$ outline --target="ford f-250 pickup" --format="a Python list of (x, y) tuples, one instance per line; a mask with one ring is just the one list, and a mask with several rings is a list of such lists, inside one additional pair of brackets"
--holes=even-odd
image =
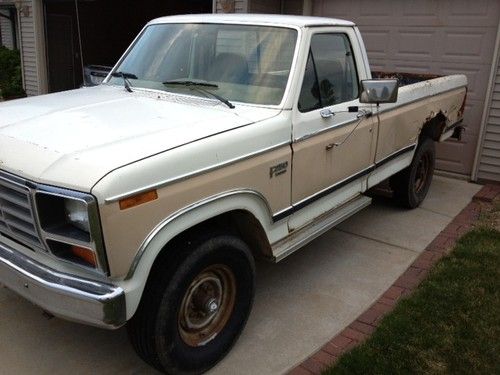
[(133, 347), (144, 360), (161, 371), (172, 373), (198, 373), (209, 369), (227, 353), (246, 324), (254, 296), (254, 259), (258, 257), (277, 262), (371, 203), (366, 191), (388, 178), (396, 200), (408, 208), (419, 206), (429, 189), (435, 161), (435, 143), (460, 134), (467, 86), (465, 75), (424, 77), (379, 72), (373, 80), (362, 38), (353, 22), (326, 18), (232, 14), (175, 16), (156, 19), (145, 27), (100, 86), (6, 102), (0, 105), (0, 282), (55, 316), (108, 329), (127, 325)]

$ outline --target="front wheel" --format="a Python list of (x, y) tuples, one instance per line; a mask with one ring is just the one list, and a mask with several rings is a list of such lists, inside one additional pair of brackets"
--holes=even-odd
[(186, 254), (179, 261), (155, 268), (155, 272), (149, 281), (137, 313), (128, 325), (129, 336), (134, 347), (141, 358), (161, 371), (171, 374), (196, 374), (206, 371), (222, 359), (232, 346), (242, 331), (250, 312), (254, 295), (254, 261), (248, 246), (237, 237), (222, 234), (203, 240), (189, 242), (180, 253)]
[(418, 146), (410, 166), (391, 177), (390, 182), (391, 187), (394, 193), (394, 197), (402, 206), (410, 208), (415, 208), (419, 206), (425, 198), (429, 189), (433, 175), (435, 163), (435, 147), (433, 139), (427, 138), (421, 142)]

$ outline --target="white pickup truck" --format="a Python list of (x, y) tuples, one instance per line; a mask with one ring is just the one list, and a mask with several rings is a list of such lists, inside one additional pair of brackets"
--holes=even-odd
[(279, 261), (370, 203), (365, 191), (389, 178), (395, 199), (408, 208), (417, 207), (426, 195), (434, 172), (435, 143), (460, 134), (467, 83), (465, 75), (433, 77), (378, 73), (374, 80), (360, 33), (352, 22), (326, 18), (234, 14), (177, 16), (155, 19), (146, 26), (100, 86), (0, 103), (0, 282), (55, 316), (105, 328), (117, 328), (126, 324), (134, 348), (146, 362), (167, 373), (200, 373), (210, 368), (228, 352), (242, 330), (251, 310), (254, 293), (254, 258)]

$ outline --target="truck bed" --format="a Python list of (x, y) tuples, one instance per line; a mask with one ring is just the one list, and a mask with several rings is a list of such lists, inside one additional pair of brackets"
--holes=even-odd
[[(381, 104), (381, 111), (395, 110), (399, 110), (408, 104), (419, 102), (417, 113), (413, 114), (413, 123), (424, 124), (430, 120), (439, 116), (441, 124), (440, 136), (434, 140), (444, 141), (454, 134), (454, 128), (459, 124), (462, 119), (465, 100), (467, 80), (466, 76), (462, 75), (443, 75), (415, 73), (394, 72), (372, 71), (372, 78), (379, 79), (398, 79), (399, 83), (398, 99), (397, 103)], [(405, 114), (406, 121), (412, 116), (409, 114)], [(407, 131), (409, 135), (413, 131), (410, 127)], [(456, 136), (460, 138), (460, 132)], [(402, 118), (401, 123), (405, 122)]]
[(433, 74), (410, 73), (396, 72), (392, 72), (372, 71), (372, 78), (385, 79), (398, 79), (399, 83), (399, 87), (401, 87), (412, 84), (437, 78), (443, 77), (444, 76)]

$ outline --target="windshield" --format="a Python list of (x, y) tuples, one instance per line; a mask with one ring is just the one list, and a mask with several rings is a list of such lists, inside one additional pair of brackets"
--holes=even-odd
[[(255, 104), (278, 105), (282, 100), (288, 79), (293, 58), (297, 36), (297, 32), (292, 29), (275, 27), (219, 24), (159, 24), (148, 26), (144, 31), (122, 62), (113, 71), (126, 74), (133, 88), (145, 88), (210, 97), (199, 90), (194, 90), (191, 85), (169, 84), (173, 81), (193, 81), (199, 83), (212, 83), (204, 88), (228, 100)], [(110, 77), (108, 82), (117, 85), (123, 85), (123, 76)]]

